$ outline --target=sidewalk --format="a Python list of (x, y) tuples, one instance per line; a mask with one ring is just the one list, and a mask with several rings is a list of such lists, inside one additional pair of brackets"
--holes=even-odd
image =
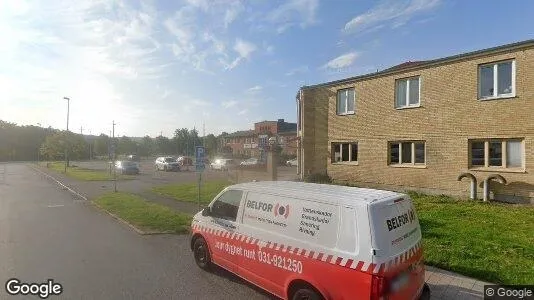
[(431, 292), (431, 300), (446, 300), (450, 299), (459, 300), (483, 299), (483, 288), (485, 284), (492, 284), (490, 283), (484, 282), (461, 275), (429, 266), (425, 266), (426, 270), (425, 275), (425, 280), (429, 285)]

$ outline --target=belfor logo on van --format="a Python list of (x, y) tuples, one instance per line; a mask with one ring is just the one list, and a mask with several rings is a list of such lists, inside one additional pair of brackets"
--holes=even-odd
[(274, 212), (275, 216), (282, 216), (287, 219), (289, 215), (289, 205), (284, 206), (277, 203), (275, 207), (275, 211)]
[(272, 213), (274, 213), (274, 216), (279, 217), (277, 216), (282, 216), (287, 219), (289, 215), (290, 207), (289, 205), (285, 205), (285, 206), (278, 203), (275, 205), (271, 204), (273, 203), (268, 203), (260, 201), (248, 200), (246, 205), (248, 209), (249, 208), (261, 211)]
[(406, 224), (412, 223), (416, 218), (415, 214), (413, 210), (409, 210), (409, 211), (403, 214), (401, 214), (390, 219), (387, 219), (386, 222), (388, 229), (388, 231), (391, 231), (400, 227), (401, 227)]

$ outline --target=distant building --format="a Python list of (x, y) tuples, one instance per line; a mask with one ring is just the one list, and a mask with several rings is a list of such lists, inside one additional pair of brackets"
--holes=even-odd
[(253, 130), (248, 130), (233, 132), (222, 138), (221, 145), (223, 147), (229, 148), (234, 156), (253, 157), (260, 157), (261, 147), (262, 143), (266, 143), (269, 138), (274, 136), (278, 138), (278, 142), (282, 149), (282, 154), (293, 156), (296, 156), (297, 150), (297, 130), (297, 124), (287, 122), (283, 119), (279, 119), (276, 121), (263, 121), (255, 123)]
[[(362, 186), (399, 190), (414, 190), (467, 197), (469, 193), (469, 179), (458, 181), (459, 174), (470, 173), (481, 183), (493, 173), (506, 178), (507, 184), (492, 182), (491, 189), (494, 199), (513, 202), (534, 203), (534, 40), (522, 42), (428, 61), (408, 62), (379, 72), (301, 88), (297, 96), (298, 110), (298, 130), (301, 141), (298, 158), (300, 176), (319, 173), (326, 174), (336, 180), (352, 182)], [(478, 196), (483, 196), (480, 184)]]

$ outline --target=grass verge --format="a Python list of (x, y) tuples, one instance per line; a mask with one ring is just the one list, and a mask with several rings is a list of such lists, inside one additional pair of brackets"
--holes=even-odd
[[(106, 181), (113, 180), (113, 175), (110, 175), (109, 172), (104, 171), (94, 170), (72, 166), (68, 166), (66, 175), (73, 178), (80, 180), (89, 181)], [(62, 162), (51, 162), (44, 165), (52, 170), (60, 173), (65, 174), (64, 163)], [(118, 180), (123, 180), (134, 179), (136, 176), (124, 175), (117, 175)]]
[(415, 193), (409, 193), (414, 201), (420, 221), (423, 237), (425, 259), (427, 264), (490, 282), (504, 284), (532, 284), (534, 280), (534, 207), (472, 201), (458, 200), (445, 196), (432, 196)]
[[(172, 184), (157, 186), (152, 188), (152, 191), (161, 195), (168, 196), (180, 201), (192, 202), (196, 203), (198, 195), (198, 185), (195, 183), (191, 183), (189, 184)], [(226, 187), (232, 184), (231, 182), (227, 181), (207, 181), (202, 183), (201, 188), (200, 202), (204, 204), (210, 203), (213, 198), (221, 191)]]
[(108, 193), (101, 196), (94, 200), (97, 205), (143, 231), (158, 232), (187, 233), (190, 227), (192, 216), (178, 212), (162, 205), (151, 203), (136, 195), (119, 192), (117, 193)]

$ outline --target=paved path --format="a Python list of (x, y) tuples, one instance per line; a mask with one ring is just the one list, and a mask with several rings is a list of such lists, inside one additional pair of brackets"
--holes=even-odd
[(50, 277), (64, 286), (64, 293), (56, 299), (269, 299), (269, 296), (223, 271), (208, 273), (200, 270), (194, 263), (189, 246), (189, 237), (173, 235), (141, 236), (84, 201), (72, 197), (70, 193), (62, 189), (23, 164), (9, 164), (5, 183), (0, 183), (0, 299), (38, 299), (34, 297), (8, 297), (3, 285), (9, 278), (16, 277), (25, 282), (43, 282)]
[(489, 283), (477, 280), (461, 275), (429, 266), (427, 266), (425, 274), (426, 280), (430, 287), (432, 295), (431, 299), (440, 300), (449, 300), (447, 299), (461, 300), (484, 299), (483, 292), (483, 286), (491, 283)]

